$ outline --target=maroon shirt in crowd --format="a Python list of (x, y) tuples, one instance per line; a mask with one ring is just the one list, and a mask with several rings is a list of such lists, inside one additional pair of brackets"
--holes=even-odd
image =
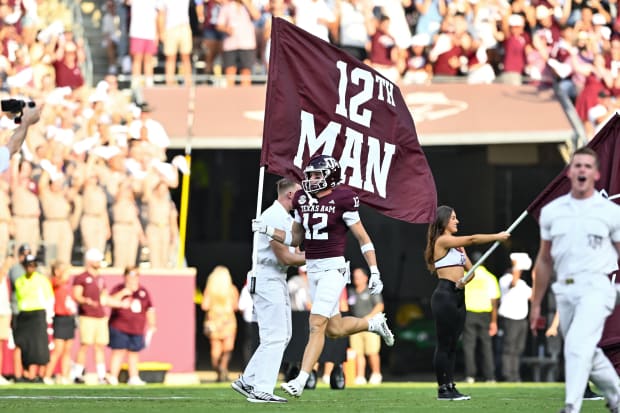
[(371, 45), (369, 59), (372, 63), (385, 66), (394, 66), (394, 63), (391, 58), (391, 51), (396, 45), (394, 38), (390, 35), (379, 30), (377, 30), (371, 38)]
[[(145, 334), (146, 320), (146, 313), (153, 305), (148, 291), (144, 287), (140, 286), (132, 295), (123, 296), (121, 300), (124, 304), (129, 303), (128, 308), (113, 308), (109, 320), (109, 326), (127, 334), (137, 335), (141, 335)], [(110, 295), (114, 295), (125, 288), (125, 284), (118, 284), (110, 291)]]
[[(105, 290), (105, 282), (103, 278), (99, 276), (94, 276), (87, 272), (85, 272), (75, 277), (73, 284), (75, 286), (82, 286), (83, 290), (83, 296), (92, 300), (93, 302), (100, 303), (101, 292)], [(103, 306), (99, 305), (92, 305), (84, 303), (80, 303), (78, 306), (78, 315), (99, 318), (105, 317), (105, 311)]]
[(526, 59), (525, 48), (527, 44), (532, 42), (528, 33), (522, 33), (521, 35), (515, 36), (510, 36), (505, 40), (504, 45), (505, 52), (504, 59), (504, 72), (523, 74), (526, 64)]
[(79, 66), (69, 67), (65, 62), (61, 60), (62, 61), (55, 61), (53, 64), (55, 70), (56, 76), (56, 87), (70, 87), (71, 89), (75, 89), (81, 87), (84, 83), (84, 79), (81, 72)]
[(446, 52), (439, 55), (433, 66), (433, 71), (435, 75), (444, 76), (455, 76), (459, 74), (460, 66), (452, 67), (449, 63), (451, 59), (455, 57), (458, 59), (463, 55), (462, 47), (458, 46), (454, 46)]

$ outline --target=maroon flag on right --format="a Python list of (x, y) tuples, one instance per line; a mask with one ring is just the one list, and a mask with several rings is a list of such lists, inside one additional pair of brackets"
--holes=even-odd
[[(596, 184), (597, 189), (606, 193), (609, 197), (620, 194), (620, 116), (617, 112), (595, 136), (587, 145), (597, 153), (599, 159), (600, 179)], [(528, 213), (537, 220), (539, 219), (540, 211), (544, 205), (570, 191), (570, 182), (566, 175), (568, 165), (538, 196), (527, 208)], [(616, 198), (615, 202), (620, 203), (620, 198)]]

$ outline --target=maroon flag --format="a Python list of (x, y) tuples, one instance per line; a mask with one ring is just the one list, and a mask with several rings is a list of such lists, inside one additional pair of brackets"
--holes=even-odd
[(437, 196), (433, 177), (419, 142), (411, 114), (398, 88), (371, 68), (339, 49), (282, 19), (275, 18), (272, 26), (270, 60), (266, 99), (261, 163), (271, 173), (299, 180), (303, 177), (302, 168), (310, 157), (316, 154), (328, 154), (339, 160), (342, 169), (343, 183), (359, 194), (361, 201), (388, 216), (411, 223), (425, 223), (434, 220)]
[[(611, 197), (620, 193), (620, 116), (616, 113), (604, 126), (587, 145), (594, 150), (598, 154), (600, 174), (600, 179), (596, 184), (596, 188)], [(527, 208), (528, 213), (538, 220), (542, 207), (551, 201), (562, 195), (567, 194), (570, 190), (570, 182), (566, 175), (568, 167), (568, 165), (538, 196)], [(620, 202), (620, 197), (613, 200)]]

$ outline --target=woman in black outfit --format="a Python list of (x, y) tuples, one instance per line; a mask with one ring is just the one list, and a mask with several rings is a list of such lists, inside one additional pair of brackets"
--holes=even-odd
[(464, 247), (472, 245), (507, 240), (510, 235), (507, 231), (494, 234), (478, 234), (466, 236), (455, 236), (459, 222), (453, 209), (448, 206), (441, 206), (437, 209), (436, 220), (429, 225), (425, 255), (425, 260), (430, 271), (436, 274), (439, 279), (437, 286), (431, 297), (431, 306), (436, 324), (437, 343), (434, 356), (434, 363), (438, 385), (438, 400), (469, 400), (471, 397), (461, 394), (456, 388), (454, 382), (454, 370), (456, 354), (457, 342), (463, 330), (466, 312), (464, 296), (464, 285), (463, 279), (466, 269), (470, 269), (472, 264), (466, 254)]

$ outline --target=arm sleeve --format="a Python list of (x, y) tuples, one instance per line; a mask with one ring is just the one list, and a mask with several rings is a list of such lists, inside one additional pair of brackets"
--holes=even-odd
[(348, 227), (349, 227), (361, 220), (360, 219), (358, 211), (348, 211), (344, 213), (343, 214), (343, 219)]
[(358, 210), (359, 208), (359, 198), (356, 193), (350, 192), (350, 196), (345, 196), (343, 200), (343, 207), (344, 211), (342, 217), (348, 227), (349, 227), (360, 221), (360, 218)]

